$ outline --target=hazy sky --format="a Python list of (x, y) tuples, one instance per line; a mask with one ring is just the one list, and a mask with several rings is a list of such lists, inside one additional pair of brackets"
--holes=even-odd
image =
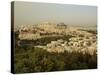
[(31, 25), (47, 21), (49, 22), (53, 22), (57, 23), (64, 22), (65, 24), (72, 25), (84, 25), (93, 26), (97, 25), (97, 7), (95, 6), (90, 6), (76, 5), (60, 4), (43, 3), (38, 3), (28, 2), (15, 2), (14, 13), (14, 24), (17, 25), (27, 25), (27, 24)]

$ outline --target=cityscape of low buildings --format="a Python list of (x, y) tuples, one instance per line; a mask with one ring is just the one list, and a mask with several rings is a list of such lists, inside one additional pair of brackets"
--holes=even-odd
[(54, 23), (44, 22), (41, 24), (34, 25), (28, 26), (30, 25), (24, 26), (22, 26), (19, 30), (19, 34), (18, 36), (20, 40), (35, 40), (40, 39), (45, 37), (58, 36), (56, 37), (63, 36), (67, 36), (65, 37), (72, 36), (67, 40), (59, 39), (54, 41), (54, 40), (52, 41), (51, 39), (51, 42), (44, 46), (45, 45), (38, 45), (34, 47), (43, 48), (44, 50), (48, 50), (46, 51), (51, 52), (62, 53), (66, 51), (71, 52), (75, 51), (78, 52), (82, 52), (83, 54), (88, 53), (92, 55), (93, 55), (94, 52), (96, 52), (97, 46), (97, 40), (96, 42), (97, 37), (96, 34), (90, 33), (86, 31), (79, 30), (79, 28), (75, 27), (69, 27), (63, 23), (56, 24)]

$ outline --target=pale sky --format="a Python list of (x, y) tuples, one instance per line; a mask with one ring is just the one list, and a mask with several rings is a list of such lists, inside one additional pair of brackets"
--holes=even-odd
[(96, 6), (92, 6), (78, 5), (62, 4), (58, 4), (46, 3), (42, 3), (28, 2), (24, 2), (16, 1), (14, 7), (14, 23), (15, 27), (17, 25), (32, 25), (43, 22), (47, 21), (50, 22), (58, 23), (63, 22), (68, 25), (78, 25), (85, 26), (83, 25), (90, 26), (96, 26), (97, 24), (97, 8)]

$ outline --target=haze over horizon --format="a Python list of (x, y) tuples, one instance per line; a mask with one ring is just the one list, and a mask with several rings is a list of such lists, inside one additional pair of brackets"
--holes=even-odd
[(20, 25), (33, 25), (38, 23), (45, 22), (45, 21), (57, 23), (64, 22), (66, 24), (76, 26), (74, 25), (83, 26), (96, 26), (97, 24), (97, 7), (95, 6), (78, 5), (62, 4), (46, 3), (41, 3), (31, 2), (27, 2), (15, 1), (14, 6), (14, 24), (15, 26)]

